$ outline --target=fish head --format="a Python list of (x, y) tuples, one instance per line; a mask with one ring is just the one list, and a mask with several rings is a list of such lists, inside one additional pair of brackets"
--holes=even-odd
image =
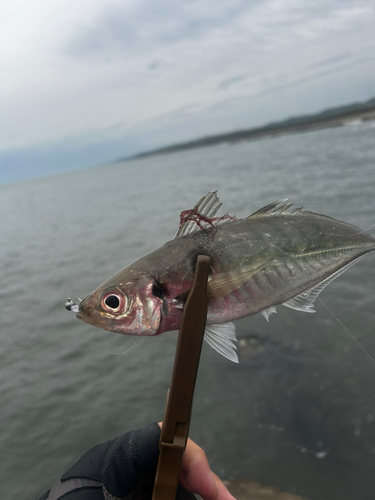
[(129, 275), (127, 280), (122, 275), (120, 280), (116, 279), (116, 275), (101, 285), (81, 302), (77, 314), (78, 318), (92, 325), (103, 329), (122, 334), (151, 336), (156, 334), (161, 322), (163, 300), (155, 294), (155, 283), (151, 275)]

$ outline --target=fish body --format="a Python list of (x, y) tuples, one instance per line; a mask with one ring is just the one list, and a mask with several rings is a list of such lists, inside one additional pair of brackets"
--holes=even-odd
[(155, 335), (180, 328), (183, 306), (192, 284), (197, 256), (206, 254), (212, 260), (208, 289), (207, 341), (217, 350), (234, 361), (236, 357), (233, 351), (234, 327), (227, 324), (233, 320), (262, 312), (267, 320), (278, 304), (307, 312), (314, 312), (313, 305), (315, 299), (325, 286), (364, 255), (375, 248), (375, 239), (354, 226), (323, 215), (291, 208), (285, 201), (272, 203), (245, 219), (237, 219), (227, 216), (220, 218), (213, 217), (221, 205), (215, 193), (209, 193), (190, 211), (183, 212), (180, 228), (175, 238), (156, 250), (140, 258), (120, 271), (101, 285), (81, 303), (77, 317), (91, 324), (111, 331), (133, 335)]

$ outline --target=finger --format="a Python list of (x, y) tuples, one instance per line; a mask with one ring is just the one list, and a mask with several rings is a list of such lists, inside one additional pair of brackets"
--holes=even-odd
[(212, 472), (213, 475), (218, 489), (218, 496), (215, 500), (235, 500), (235, 496), (234, 498), (220, 479), (216, 474)]
[(229, 492), (220, 479), (212, 473), (205, 452), (195, 443), (189, 439), (182, 460), (182, 464), (180, 477), (180, 481), (183, 486), (191, 492), (199, 494), (205, 500), (234, 500), (234, 498)]
[(218, 489), (214, 478), (211, 472), (209, 464), (204, 451), (192, 441), (189, 439), (184, 453), (182, 459), (180, 481), (184, 487), (195, 493), (200, 494), (203, 498), (208, 500), (217, 498), (218, 494)]
[[(205, 500), (235, 500), (220, 479), (211, 470), (205, 452), (195, 443), (189, 437), (182, 459), (181, 471), (179, 480), (182, 485), (191, 492), (199, 494)], [(162, 422), (158, 422), (159, 427), (162, 428)]]

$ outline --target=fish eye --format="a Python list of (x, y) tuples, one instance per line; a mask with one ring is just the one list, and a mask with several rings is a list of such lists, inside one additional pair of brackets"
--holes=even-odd
[(104, 301), (107, 306), (112, 309), (116, 309), (119, 307), (120, 303), (120, 302), (119, 298), (115, 295), (110, 295), (106, 297), (105, 301)]
[(123, 312), (127, 303), (127, 299), (125, 295), (120, 291), (116, 290), (117, 291), (112, 290), (105, 292), (102, 296), (101, 301), (101, 305), (104, 310), (111, 313), (118, 313)]

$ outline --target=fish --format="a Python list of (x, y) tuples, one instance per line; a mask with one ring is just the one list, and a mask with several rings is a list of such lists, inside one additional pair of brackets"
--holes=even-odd
[(230, 216), (215, 217), (222, 204), (215, 191), (201, 198), (194, 208), (181, 212), (179, 227), (174, 239), (130, 264), (104, 282), (73, 309), (78, 318), (91, 325), (117, 333), (140, 336), (153, 336), (179, 329), (184, 305), (192, 285), (197, 257), (202, 254), (210, 257), (210, 272), (207, 286), (208, 304), (207, 320), (204, 338), (211, 347), (233, 362), (238, 362), (234, 320), (260, 313), (268, 320), (276, 311), (276, 306), (282, 305), (298, 311), (313, 313), (315, 300), (327, 285), (371, 251), (375, 250), (375, 238), (356, 227), (328, 216), (296, 208), (285, 200), (275, 201), (243, 219)]

